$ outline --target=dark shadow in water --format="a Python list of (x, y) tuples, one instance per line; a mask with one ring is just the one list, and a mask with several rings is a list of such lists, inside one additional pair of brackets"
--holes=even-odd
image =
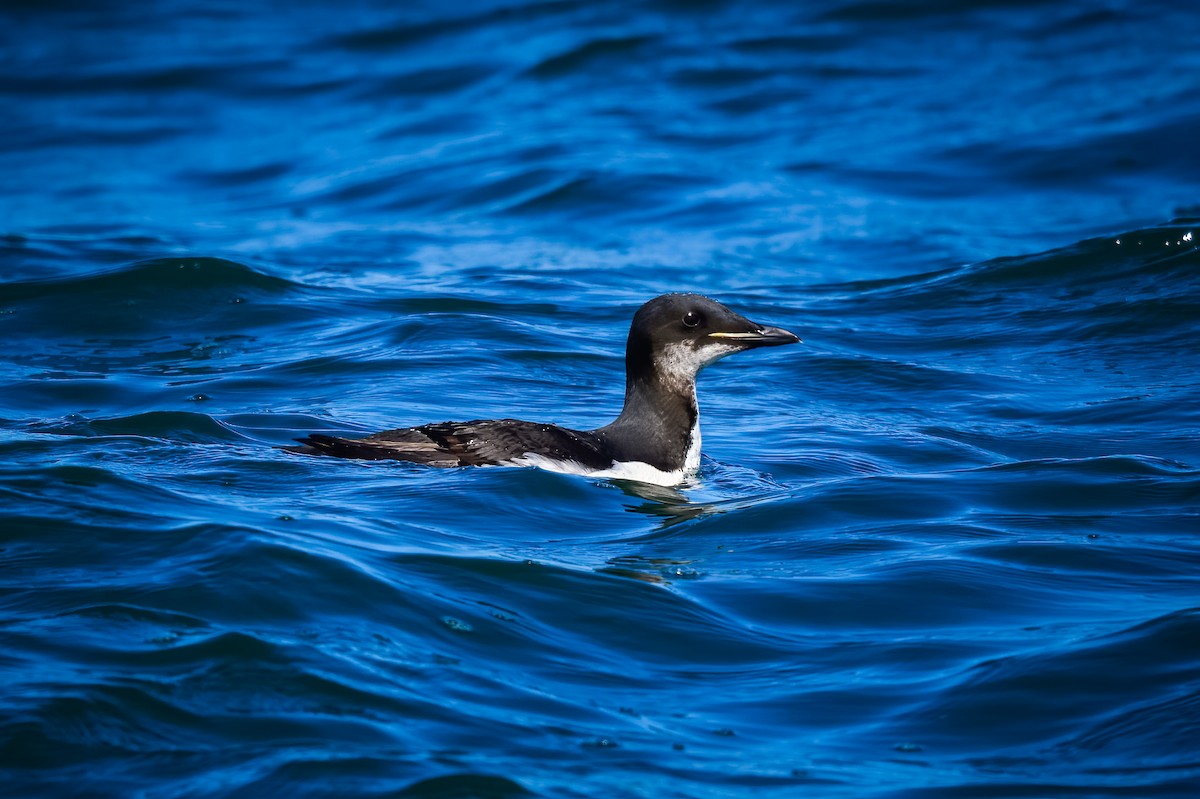
[(688, 497), (676, 488), (668, 486), (661, 486), (634, 481), (614, 480), (610, 481), (627, 496), (641, 500), (641, 504), (626, 505), (628, 511), (662, 518), (658, 529), (663, 530), (680, 523), (707, 515), (717, 510), (715, 505), (708, 503), (698, 503), (690, 501)]
[[(632, 538), (621, 538), (623, 543), (646, 543), (665, 540), (681, 533), (680, 525), (718, 514), (731, 512), (779, 499), (781, 495), (790, 495), (788, 488), (778, 484), (765, 475), (759, 475), (755, 484), (746, 484), (744, 470), (710, 465), (701, 474), (702, 482), (696, 489), (704, 492), (719, 491), (714, 500), (694, 500), (677, 488), (631, 481), (613, 480), (609, 483), (639, 502), (626, 504), (626, 511), (656, 518), (657, 522), (651, 530)], [(654, 556), (622, 555), (608, 559), (597, 571), (653, 583), (666, 583), (682, 579), (694, 579), (700, 575), (689, 559), (659, 554)], [(768, 485), (774, 490), (762, 491)]]

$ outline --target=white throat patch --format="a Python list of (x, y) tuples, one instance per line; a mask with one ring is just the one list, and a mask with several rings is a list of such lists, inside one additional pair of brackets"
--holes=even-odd
[(742, 347), (719, 343), (707, 343), (695, 346), (689, 343), (680, 342), (666, 345), (654, 363), (655, 369), (669, 388), (685, 391), (695, 380), (696, 376), (701, 369), (721, 358), (739, 351)]

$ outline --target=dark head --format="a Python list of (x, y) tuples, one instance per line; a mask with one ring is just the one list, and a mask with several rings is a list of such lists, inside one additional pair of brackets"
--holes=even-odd
[(643, 305), (635, 314), (629, 334), (626, 357), (627, 375), (630, 381), (643, 381), (656, 374), (667, 384), (687, 385), (691, 383), (700, 369), (718, 359), (742, 350), (800, 342), (797, 336), (785, 330), (752, 322), (712, 299), (696, 294), (666, 294), (653, 299)]

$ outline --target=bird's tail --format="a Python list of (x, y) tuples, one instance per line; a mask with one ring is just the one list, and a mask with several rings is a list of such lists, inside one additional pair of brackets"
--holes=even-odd
[(311, 434), (297, 440), (299, 445), (283, 446), (283, 450), (302, 455), (320, 455), (363, 460), (399, 460), (433, 466), (446, 467), (463, 465), (458, 457), (439, 449), (433, 442), (360, 439), (348, 439), (322, 434)]

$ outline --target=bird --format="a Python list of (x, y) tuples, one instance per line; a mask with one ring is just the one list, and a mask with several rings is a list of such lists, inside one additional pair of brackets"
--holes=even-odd
[(382, 431), (358, 440), (316, 433), (295, 440), (301, 445), (283, 448), (295, 453), (367, 460), (398, 460), (435, 467), (496, 466), (532, 466), (556, 472), (677, 487), (699, 472), (701, 439), (696, 391), (697, 372), (719, 359), (744, 350), (800, 343), (800, 338), (785, 329), (755, 323), (711, 298), (695, 293), (671, 293), (652, 298), (638, 309), (632, 319), (625, 352), (626, 386), (622, 410), (613, 422), (588, 432), (551, 424), (509, 419), (440, 422)]

